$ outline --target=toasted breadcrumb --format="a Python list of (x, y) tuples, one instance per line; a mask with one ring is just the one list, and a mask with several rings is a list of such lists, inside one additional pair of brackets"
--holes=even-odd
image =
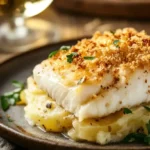
[[(128, 68), (129, 70), (133, 71), (138, 68), (144, 68), (144, 66), (150, 67), (150, 37), (144, 31), (138, 32), (132, 28), (126, 28), (122, 29), (117, 29), (114, 34), (109, 31), (107, 31), (102, 34), (100, 32), (96, 32), (91, 39), (84, 39), (80, 41), (75, 45), (71, 47), (68, 51), (61, 50), (54, 56), (48, 59), (47, 62), (44, 61), (43, 63), (47, 63), (51, 65), (53, 69), (53, 71), (60, 75), (63, 79), (69, 71), (71, 72), (76, 80), (80, 80), (83, 76), (87, 77), (85, 82), (90, 83), (95, 83), (101, 81), (105, 73), (112, 73), (116, 79), (118, 76), (118, 72), (120, 67)], [(72, 52), (76, 52), (78, 55), (74, 57), (72, 63), (67, 62), (66, 56), (72, 53)], [(83, 58), (87, 56), (91, 56), (95, 58), (91, 60), (86, 60)]]

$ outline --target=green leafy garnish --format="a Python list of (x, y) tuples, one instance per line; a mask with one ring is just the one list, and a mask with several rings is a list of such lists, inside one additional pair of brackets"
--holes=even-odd
[(68, 50), (72, 47), (68, 46), (61, 46), (60, 49), (58, 50), (56, 50), (50, 53), (48, 57), (49, 58), (53, 57), (55, 55), (59, 52), (59, 50)]
[(132, 133), (128, 135), (124, 138), (123, 142), (124, 142), (128, 143), (137, 141), (138, 142), (144, 142), (144, 139), (146, 135), (143, 133)]
[(144, 143), (150, 145), (150, 119), (149, 121), (146, 125), (147, 130), (148, 134), (142, 133), (137, 133), (139, 132), (135, 133), (132, 133), (128, 135), (124, 138), (123, 142), (129, 143), (130, 142), (135, 142)]
[(1, 96), (0, 100), (1, 98), (1, 105), (3, 110), (6, 111), (9, 107), (10, 104), (9, 103), (8, 98), (4, 97), (6, 96)]
[(113, 43), (116, 47), (119, 47), (119, 42), (121, 41), (117, 40), (114, 40)]
[(9, 117), (11, 116), (7, 117), (8, 121), (9, 122), (13, 122), (14, 120)]
[(24, 84), (17, 81), (12, 81), (12, 83), (17, 89), (14, 90), (10, 92), (6, 92), (5, 94), (0, 97), (1, 105), (3, 110), (6, 111), (10, 106), (15, 105), (19, 100), (20, 102), (20, 94), (21, 92), (24, 88)]
[(82, 84), (85, 80), (85, 76), (81, 78), (77, 83), (77, 85)]
[(96, 58), (92, 56), (91, 56), (85, 56), (84, 59), (87, 60), (92, 60)]
[(61, 45), (60, 50), (68, 50), (72, 47), (70, 46), (62, 46)]
[(124, 114), (129, 114), (133, 112), (129, 109), (127, 108), (124, 108), (123, 111)]
[(72, 52), (71, 54), (66, 56), (67, 58), (67, 62), (72, 63), (74, 57), (78, 55), (76, 52)]
[(150, 119), (149, 121), (146, 125), (146, 127), (149, 135), (150, 133)]
[(14, 80), (13, 82), (12, 80), (12, 84), (17, 88), (23, 88), (24, 86), (24, 84), (19, 82), (19, 81)]
[(48, 57), (49, 58), (50, 58), (57, 54), (58, 52), (58, 50), (51, 52)]
[(145, 143), (149, 145), (150, 145), (150, 135), (147, 135), (146, 137), (145, 135), (144, 142)]
[(142, 106), (147, 110), (150, 111), (150, 107), (146, 106)]
[(115, 31), (111, 30), (109, 31), (113, 34), (115, 34)]

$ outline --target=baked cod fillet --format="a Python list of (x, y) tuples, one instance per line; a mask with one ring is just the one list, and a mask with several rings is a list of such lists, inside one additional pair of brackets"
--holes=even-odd
[(102, 34), (98, 32), (90, 39), (84, 39), (73, 46), (69, 49), (61, 49), (40, 64), (35, 67), (33, 71), (33, 77), (35, 81), (39, 88), (48, 93), (51, 98), (56, 101), (57, 104), (62, 107), (67, 111), (73, 114), (81, 121), (91, 118), (99, 118), (107, 116), (120, 110), (124, 108), (130, 108), (150, 101), (150, 54), (150, 38), (144, 31), (138, 32), (134, 29), (130, 28), (126, 28), (120, 31), (120, 29), (113, 33), (107, 31)]
[(24, 98), (28, 104), (25, 108), (25, 116), (29, 124), (37, 126), (47, 131), (60, 132), (66, 132), (72, 139), (82, 141), (96, 142), (100, 144), (105, 144), (113, 142), (118, 142), (124, 139), (129, 133), (142, 133), (142, 136), (149, 137), (150, 127), (150, 56), (150, 37), (144, 31), (138, 32), (132, 28), (126, 28), (122, 30), (118, 29), (114, 34), (108, 31), (103, 34), (98, 32), (90, 39), (83, 39), (73, 46), (62, 47), (58, 50), (51, 53), (48, 58), (34, 68), (33, 73), (33, 77), (29, 77), (27, 81), (27, 89), (24, 90)]
[(148, 133), (146, 125), (150, 119), (150, 111), (144, 108), (150, 106), (149, 104), (144, 104), (141, 106), (134, 107), (130, 109), (133, 112), (129, 114), (124, 114), (122, 110), (102, 118), (95, 118), (87, 119), (80, 121), (75, 117), (71, 114), (55, 103), (57, 102), (48, 97), (46, 92), (42, 91), (35, 83), (32, 77), (29, 77), (27, 81), (27, 89), (23, 91), (22, 99), (26, 100), (27, 105), (25, 108), (25, 117), (30, 125), (35, 125), (41, 129), (45, 131), (58, 132), (65, 132), (71, 138), (77, 141), (83, 141), (96, 142), (100, 144), (105, 144), (114, 142), (118, 142), (124, 139), (127, 135), (131, 133), (135, 133), (139, 131), (147, 135)]

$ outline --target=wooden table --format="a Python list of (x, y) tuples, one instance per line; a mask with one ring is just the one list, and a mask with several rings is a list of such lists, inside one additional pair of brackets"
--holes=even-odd
[[(147, 33), (149, 33), (150, 35), (150, 20), (144, 21), (146, 20), (140, 21), (142, 20), (129, 20), (125, 19), (123, 20), (112, 18), (91, 17), (87, 16), (83, 16), (72, 14), (64, 13), (57, 10), (51, 7), (52, 8), (49, 8), (45, 11), (39, 15), (34, 18), (40, 18), (44, 19), (49, 22), (51, 21), (55, 26), (57, 26), (58, 33), (60, 34), (60, 37), (58, 41), (66, 40), (79, 37), (86, 36), (93, 34), (96, 30), (98, 30), (102, 32), (105, 30), (115, 30), (116, 28), (133, 27), (137, 29), (137, 30), (141, 30), (145, 29)], [(16, 53), (5, 53), (1, 51), (0, 52), (0, 63), (14, 56), (18, 54)], [(7, 147), (7, 150), (10, 150), (11, 145), (10, 147)], [(51, 41), (49, 41), (45, 44), (51, 43)], [(1, 144), (1, 137), (0, 139), (0, 146)], [(6, 148), (2, 150), (6, 150)]]

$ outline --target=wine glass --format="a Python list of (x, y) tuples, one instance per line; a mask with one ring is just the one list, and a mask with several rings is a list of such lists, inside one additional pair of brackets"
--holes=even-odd
[(35, 46), (36, 45), (40, 44), (41, 40), (57, 40), (58, 36), (56, 36), (56, 31), (52, 25), (52, 24), (41, 19), (26, 19), (33, 16), (34, 16), (38, 14), (44, 10), (51, 4), (53, 0), (0, 0), (0, 15), (5, 16), (6, 20), (6, 21), (2, 22), (0, 26), (0, 48), (5, 51), (14, 52), (21, 52), (31, 48)]

